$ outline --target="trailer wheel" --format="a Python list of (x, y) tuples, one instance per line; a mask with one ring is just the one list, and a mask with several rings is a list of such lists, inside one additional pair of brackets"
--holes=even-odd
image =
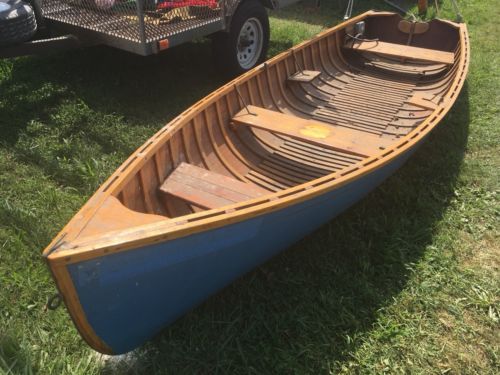
[(33, 8), (28, 4), (20, 0), (0, 0), (0, 45), (6, 45), (24, 42), (32, 38), (36, 32), (37, 26), (36, 20)]
[(233, 75), (237, 75), (249, 70), (265, 60), (269, 43), (270, 33), (268, 14), (262, 4), (256, 0), (249, 0), (242, 3), (236, 11), (232, 19), (229, 32), (220, 32), (214, 35), (213, 40), (213, 52), (217, 68), (226, 74)]

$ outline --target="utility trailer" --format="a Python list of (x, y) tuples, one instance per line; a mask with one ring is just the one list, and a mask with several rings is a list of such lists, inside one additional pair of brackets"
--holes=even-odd
[(269, 21), (265, 8), (276, 9), (293, 3), (299, 0), (0, 0), (0, 57), (10, 57), (34, 54), (41, 54), (61, 49), (100, 44), (110, 46), (145, 56), (155, 54), (198, 37), (212, 36), (215, 58), (224, 70), (233, 73), (240, 73), (250, 69), (265, 59), (269, 40)]

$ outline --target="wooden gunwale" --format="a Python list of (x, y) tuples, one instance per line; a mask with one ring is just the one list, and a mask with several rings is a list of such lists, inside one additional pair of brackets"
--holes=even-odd
[[(128, 166), (125, 171), (115, 173), (103, 185), (76, 217), (74, 221), (70, 222), (44, 251), (51, 267), (78, 262), (100, 256), (112, 251), (122, 251), (158, 242), (170, 240), (191, 234), (212, 229), (244, 220), (281, 209), (290, 205), (299, 203), (338, 188), (383, 166), (425, 137), (451, 107), (452, 100), (463, 85), (469, 58), (468, 36), (465, 25), (451, 24), (460, 30), (460, 70), (452, 82), (453, 89), (448, 92), (431, 116), (413, 132), (403, 137), (378, 155), (362, 160), (349, 170), (343, 170), (339, 173), (328, 174), (313, 181), (246, 202), (212, 210), (195, 213), (175, 219), (166, 219), (165, 222), (144, 225), (117, 232), (80, 239), (74, 242), (70, 248), (53, 249), (62, 235), (68, 234), (71, 242), (71, 227), (90, 219), (96, 209), (106, 197), (121, 190), (124, 185), (129, 181), (148, 159), (148, 155), (156, 155), (159, 149), (185, 121), (190, 121), (206, 106), (217, 102), (219, 98), (232, 92), (235, 84), (240, 85), (257, 76), (261, 70), (267, 70), (266, 65), (271, 66), (290, 57), (292, 52), (285, 52), (272, 59), (266, 64), (256, 68), (210, 94), (175, 119), (151, 138), (148, 153), (136, 152), (123, 164)], [(342, 28), (372, 14), (382, 14), (370, 11), (338, 26), (320, 33), (315, 39), (304, 42), (293, 48), (292, 51), (299, 51), (322, 39), (334, 34)], [(69, 302), (69, 308), (79, 308), (73, 303)], [(175, 153), (169, 148), (171, 159)], [(147, 231), (148, 238), (141, 236)], [(65, 281), (70, 282), (65, 276)], [(383, 13), (389, 15), (393, 13)]]

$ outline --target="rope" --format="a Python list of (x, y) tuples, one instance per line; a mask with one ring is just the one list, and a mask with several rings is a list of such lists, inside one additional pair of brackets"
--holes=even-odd
[(457, 3), (456, 0), (451, 0), (454, 9), (457, 17), (457, 21), (459, 22), (463, 22), (463, 16), (461, 14)]
[[(250, 111), (250, 110), (248, 107), (246, 102), (241, 94), (238, 89), (237, 85), (235, 83), (234, 88), (238, 96), (245, 108), (249, 115), (257, 116), (256, 115), (256, 114)], [(267, 67), (267, 64), (263, 66)]]
[(348, 33), (345, 34), (350, 38), (358, 41), (367, 42), (378, 42), (379, 40), (378, 38), (372, 39), (361, 38), (359, 34), (355, 36)]
[(400, 11), (401, 13), (409, 15), (412, 19), (414, 21), (418, 20), (417, 19), (415, 15), (407, 9), (405, 9), (391, 1), (387, 0), (384, 0), (384, 2)]
[(344, 16), (344, 20), (346, 20), (350, 18), (352, 14), (354, 0), (349, 0), (346, 10), (346, 12)]
[(294, 63), (297, 70), (298, 71), (303, 72), (303, 70), (298, 61), (295, 53), (295, 50), (292, 50), (292, 55), (294, 59)]
[(438, 0), (435, 0), (435, 4), (436, 14), (439, 18), (440, 15), (440, 12), (438, 2)]

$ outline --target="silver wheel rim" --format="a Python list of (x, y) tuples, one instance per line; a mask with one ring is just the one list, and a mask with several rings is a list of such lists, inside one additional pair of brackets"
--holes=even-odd
[(250, 69), (256, 64), (261, 54), (263, 45), (263, 29), (259, 20), (255, 18), (249, 18), (243, 25), (238, 36), (237, 51), (237, 57), (239, 65), (244, 69)]

